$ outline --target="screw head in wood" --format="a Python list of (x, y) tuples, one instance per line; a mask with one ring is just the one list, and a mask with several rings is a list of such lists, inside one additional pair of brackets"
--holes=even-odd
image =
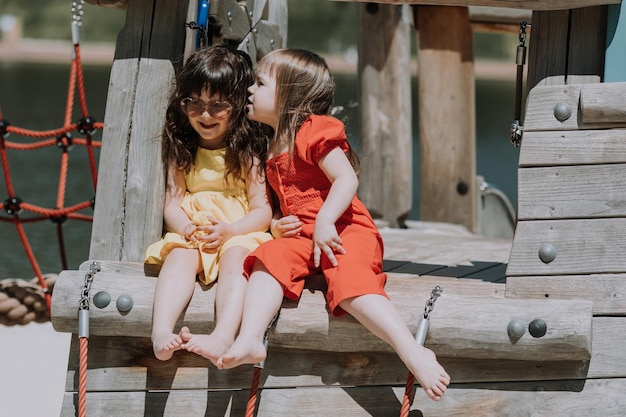
[(529, 333), (535, 338), (540, 338), (544, 336), (546, 334), (547, 330), (547, 326), (544, 320), (540, 319), (535, 319), (529, 323)]
[(543, 243), (545, 244), (542, 244), (539, 250), (538, 255), (542, 262), (546, 263), (546, 264), (551, 262), (555, 259), (557, 255), (557, 251), (556, 249), (552, 244), (548, 243)]
[(133, 301), (132, 297), (126, 294), (122, 294), (117, 298), (116, 305), (117, 308), (120, 313), (125, 313), (131, 310), (133, 306)]
[(564, 102), (560, 102), (555, 105), (554, 110), (554, 115), (556, 119), (562, 122), (570, 118), (572, 112), (571, 108), (569, 104)]
[(111, 296), (108, 292), (104, 291), (99, 291), (94, 295), (93, 300), (93, 304), (98, 308), (102, 309), (106, 307), (110, 304), (111, 300)]

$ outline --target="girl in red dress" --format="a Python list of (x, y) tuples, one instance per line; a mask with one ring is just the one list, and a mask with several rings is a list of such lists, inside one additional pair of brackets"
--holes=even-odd
[(325, 60), (308, 50), (281, 49), (269, 53), (258, 63), (256, 83), (249, 88), (248, 115), (251, 119), (271, 126), (274, 131), (266, 163), (266, 176), (281, 205), (271, 224), (271, 231), (276, 239), (263, 243), (249, 255), (244, 264), (244, 269), (249, 279), (245, 294), (243, 316), (240, 332), (234, 344), (217, 362), (218, 367), (224, 369), (263, 361), (267, 357), (263, 341), (265, 330), (282, 305), (283, 295), (294, 300), (301, 296), (306, 276), (322, 272), (328, 284), (327, 303), (334, 316), (349, 313), (374, 334), (391, 345), (432, 400), (440, 400), (451, 379), (437, 360), (434, 353), (417, 342), (384, 291), (386, 276), (382, 271), (383, 243), (371, 215), (356, 195), (358, 180), (353, 163), (356, 159), (346, 139), (343, 122), (329, 116), (334, 94), (334, 83)]

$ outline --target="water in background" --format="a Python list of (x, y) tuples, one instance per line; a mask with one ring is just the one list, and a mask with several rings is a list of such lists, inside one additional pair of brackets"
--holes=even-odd
[[(0, 64), (0, 105), (5, 119), (15, 126), (36, 130), (54, 129), (63, 126), (69, 75), (69, 66), (33, 64)], [(518, 149), (509, 143), (509, 128), (513, 118), (515, 81), (478, 80), (476, 85), (477, 173), (506, 193), (512, 203), (516, 206)], [(54, 146), (35, 151), (8, 151), (9, 164), (15, 192), (23, 201), (49, 208), (55, 206), (57, 192), (61, 152)], [(0, 278), (31, 278), (35, 276), (13, 224), (0, 221)], [(25, 231), (43, 273), (58, 273), (62, 268), (55, 224), (47, 220), (25, 225)], [(65, 207), (93, 198), (94, 194), (85, 147), (74, 146), (70, 154), (69, 175)], [(89, 251), (91, 223), (75, 220), (69, 220), (64, 223), (63, 230), (68, 267), (74, 270), (87, 259)], [(109, 77), (110, 67), (85, 67), (84, 72), (88, 108), (96, 121), (103, 121)], [(355, 75), (336, 75), (336, 104), (345, 108), (342, 118), (347, 117), (347, 128), (351, 141), (358, 142), (357, 80)], [(419, 173), (417, 95), (417, 81), (412, 79), (414, 132), (413, 153), (413, 175), (415, 187), (413, 191), (413, 208), (409, 218), (419, 220)], [(10, 141), (29, 143), (34, 140), (12, 134)], [(8, 196), (3, 178), (0, 194), (0, 200), (5, 201)], [(75, 110), (72, 122), (81, 118), (80, 112)], [(98, 132), (94, 137), (99, 140), (102, 133)], [(6, 213), (0, 213), (3, 218), (9, 217)], [(85, 214), (93, 214), (89, 209)]]

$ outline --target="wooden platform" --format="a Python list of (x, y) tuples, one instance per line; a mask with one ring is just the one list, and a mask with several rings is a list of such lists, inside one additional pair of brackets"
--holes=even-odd
[[(509, 384), (505, 391), (528, 392), (528, 398), (535, 398), (538, 383), (547, 391), (541, 394), (549, 401), (558, 391), (581, 391), (589, 368), (591, 347), (591, 301), (505, 300), (505, 271), (511, 246), (510, 240), (487, 238), (471, 234), (464, 227), (446, 224), (411, 222), (411, 229), (380, 229), (387, 249), (384, 264), (389, 276), (388, 293), (414, 332), (430, 292), (437, 284), (445, 289), (431, 314), (431, 327), (426, 344), (433, 349), (452, 376), (453, 383), (444, 401), (437, 404), (427, 399), (418, 386), (412, 409), (425, 415), (456, 415), (468, 399), (490, 402), (490, 389)], [(136, 303), (128, 315), (122, 315), (112, 306), (101, 310), (91, 307), (87, 407), (89, 415), (127, 416), (243, 416), (252, 378), (252, 367), (246, 366), (227, 371), (218, 371), (206, 360), (188, 352), (176, 352), (173, 359), (165, 363), (154, 359), (149, 338), (149, 317), (151, 294), (141, 295), (155, 278), (124, 270), (129, 265), (103, 262), (103, 271), (96, 274), (91, 288), (92, 294), (115, 282), (116, 288), (107, 288), (114, 300), (122, 293), (132, 293)], [(399, 411), (407, 370), (388, 346), (373, 336), (351, 317), (333, 318), (327, 313), (322, 293), (305, 291), (299, 303), (285, 303), (276, 327), (270, 336), (269, 356), (260, 382), (259, 416), (396, 416)], [(54, 292), (64, 300), (54, 300), (53, 324), (57, 330), (76, 333), (76, 308), (85, 272), (84, 268), (80, 271), (63, 271)], [(210, 332), (213, 316), (211, 295), (214, 291), (199, 288), (183, 317)], [(75, 416), (78, 384), (78, 343), (74, 336), (70, 356), (62, 416)], [(549, 323), (550, 333), (544, 338), (533, 338), (528, 335), (514, 342), (507, 335), (507, 324), (515, 317), (527, 323), (540, 316)], [(498, 394), (497, 398), (505, 409), (507, 397)]]

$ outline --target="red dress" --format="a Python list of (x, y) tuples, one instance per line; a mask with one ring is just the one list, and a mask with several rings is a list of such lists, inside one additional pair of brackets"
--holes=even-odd
[(336, 254), (338, 266), (334, 267), (323, 253), (320, 268), (314, 267), (312, 238), (316, 217), (332, 185), (325, 174), (318, 166), (320, 159), (337, 147), (346, 151), (348, 146), (343, 123), (333, 117), (312, 115), (306, 120), (296, 135), (293, 155), (290, 162), (288, 152), (277, 155), (266, 162), (266, 173), (269, 184), (278, 197), (283, 215), (295, 214), (303, 224), (300, 236), (275, 239), (262, 244), (249, 255), (244, 264), (246, 275), (251, 274), (255, 259), (259, 259), (284, 288), (285, 296), (291, 299), (298, 299), (302, 293), (305, 276), (322, 272), (328, 284), (326, 299), (331, 312), (335, 315), (346, 314), (338, 305), (345, 299), (367, 294), (379, 294), (387, 297), (384, 288), (386, 276), (382, 271), (383, 242), (373, 219), (363, 203), (355, 196), (348, 208), (336, 222), (337, 230), (347, 254)]

